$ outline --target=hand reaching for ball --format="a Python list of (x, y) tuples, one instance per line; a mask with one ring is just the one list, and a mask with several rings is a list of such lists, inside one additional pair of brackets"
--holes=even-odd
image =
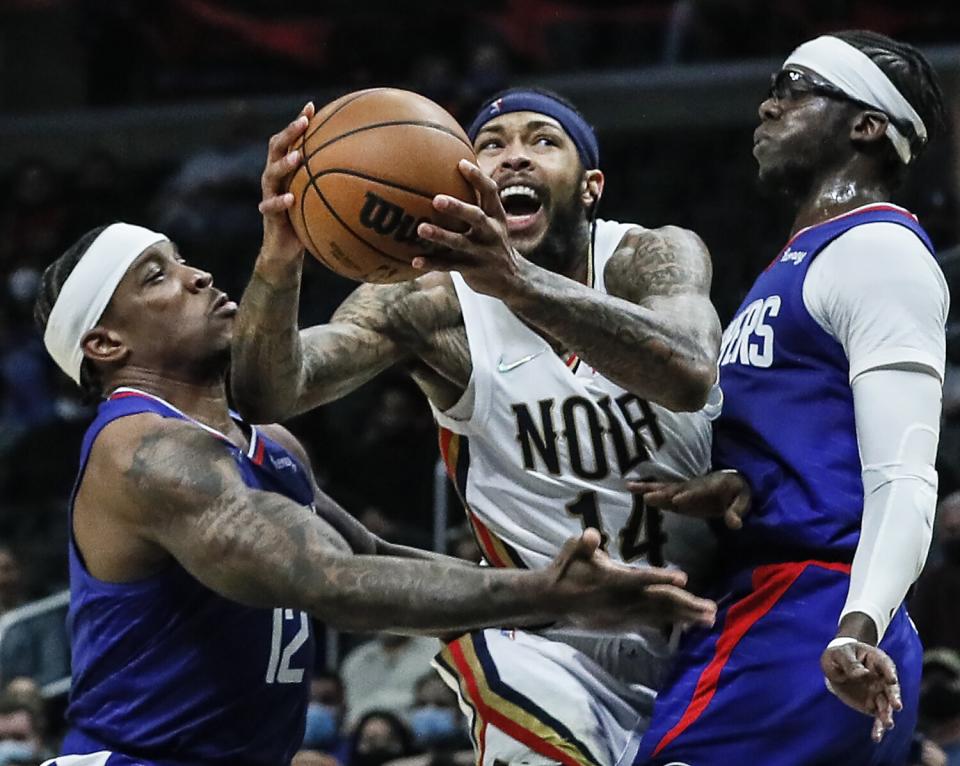
[(469, 227), (463, 233), (431, 223), (421, 223), (417, 230), (418, 236), (440, 249), (435, 255), (416, 257), (412, 263), (414, 268), (426, 271), (459, 271), (467, 283), (476, 291), (501, 298), (507, 298), (523, 280), (523, 268), (531, 265), (510, 243), (505, 210), (500, 198), (497, 183), (472, 162), (461, 159), (458, 169), (475, 190), (480, 204), (472, 204), (448, 195), (441, 194), (434, 197), (432, 206), (439, 214)]
[(287, 211), (294, 203), (294, 195), (286, 190), (289, 179), (301, 164), (302, 158), (299, 151), (293, 148), (303, 135), (315, 111), (313, 103), (308, 101), (295, 120), (269, 139), (267, 159), (261, 179), (262, 199), (258, 207), (264, 219), (264, 231), (261, 255), (258, 261), (258, 271), (269, 279), (270, 275), (261, 273), (266, 270), (282, 276), (292, 268), (299, 267), (304, 248), (289, 219)]

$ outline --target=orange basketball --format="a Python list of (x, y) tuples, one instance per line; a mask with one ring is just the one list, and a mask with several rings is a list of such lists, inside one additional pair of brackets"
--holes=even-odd
[(476, 160), (469, 138), (453, 117), (440, 106), (419, 94), (399, 89), (381, 88), (352, 92), (328, 104), (314, 115), (298, 148), (305, 159), (288, 186), (296, 199), (289, 216), (300, 238), (312, 255), (338, 274), (360, 281), (384, 283), (408, 280), (420, 274), (409, 265), (414, 257), (427, 253), (430, 246), (416, 236), (417, 225), (424, 221), (444, 222), (432, 207), (432, 198), (440, 192), (475, 203), (475, 192), (456, 167), (460, 159)]

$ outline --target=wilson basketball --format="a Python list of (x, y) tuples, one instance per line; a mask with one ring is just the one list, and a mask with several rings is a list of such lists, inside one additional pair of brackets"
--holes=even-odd
[(475, 202), (475, 192), (456, 167), (460, 159), (476, 160), (471, 143), (455, 119), (440, 106), (419, 94), (399, 89), (379, 88), (350, 93), (325, 106), (313, 117), (298, 148), (305, 159), (288, 186), (296, 199), (289, 216), (300, 238), (312, 255), (332, 270), (344, 276), (366, 282), (394, 282), (412, 279), (421, 273), (411, 267), (412, 258), (427, 253), (430, 246), (417, 237), (417, 225), (425, 220), (450, 225), (432, 209), (432, 199), (438, 192)]

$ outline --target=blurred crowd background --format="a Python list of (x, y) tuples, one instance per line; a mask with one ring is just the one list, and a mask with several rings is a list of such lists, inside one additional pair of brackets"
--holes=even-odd
[[(94, 410), (50, 364), (32, 322), (32, 305), (41, 270), (87, 229), (119, 219), (165, 231), (190, 260), (212, 271), (219, 285), (239, 298), (260, 243), (259, 182), (268, 136), (294, 116), (308, 97), (320, 104), (351, 90), (377, 85), (408, 87), (435, 99), (466, 122), (482, 99), (505, 85), (544, 84), (572, 98), (598, 128), (607, 187), (599, 215), (653, 226), (675, 223), (699, 232), (715, 261), (714, 299), (723, 320), (729, 320), (755, 275), (783, 244), (790, 213), (756, 190), (750, 138), (770, 74), (795, 45), (822, 32), (865, 27), (914, 43), (928, 53), (941, 74), (953, 118), (960, 108), (960, 9), (954, 0), (812, 0), (655, 0), (599, 3), (552, 0), (491, 0), (487, 3), (263, 0), (1, 0), (0, 5), (0, 679), (0, 765), (38, 763), (62, 731), (69, 658), (62, 623), (66, 574), (66, 504), (76, 470), (80, 438)], [(290, 425), (309, 447), (324, 489), (387, 539), (476, 558), (478, 552), (437, 475), (436, 430), (424, 399), (400, 372), (385, 374), (344, 400), (298, 419)], [(318, 626), (321, 639), (301, 766), (375, 766), (401, 758), (420, 765), (473, 762), (454, 698), (429, 669), (433, 640), (337, 636)], [(929, 564), (913, 595), (913, 613), (928, 650), (917, 764), (960, 763), (960, 345), (956, 309), (951, 314), (940, 460), (941, 509)], [(952, 287), (960, 276), (957, 132), (950, 130), (926, 155), (897, 200), (917, 214), (933, 238)], [(309, 262), (302, 301), (302, 322), (324, 322), (354, 285)], [(451, 512), (436, 530), (433, 509), (446, 504)]]

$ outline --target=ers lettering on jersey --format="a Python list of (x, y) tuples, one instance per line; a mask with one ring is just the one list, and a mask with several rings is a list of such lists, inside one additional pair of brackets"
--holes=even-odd
[(780, 295), (772, 295), (765, 298), (758, 298), (746, 305), (729, 326), (723, 334), (719, 358), (720, 365), (737, 364), (763, 368), (771, 367), (774, 359), (775, 319), (779, 316), (782, 303)]

